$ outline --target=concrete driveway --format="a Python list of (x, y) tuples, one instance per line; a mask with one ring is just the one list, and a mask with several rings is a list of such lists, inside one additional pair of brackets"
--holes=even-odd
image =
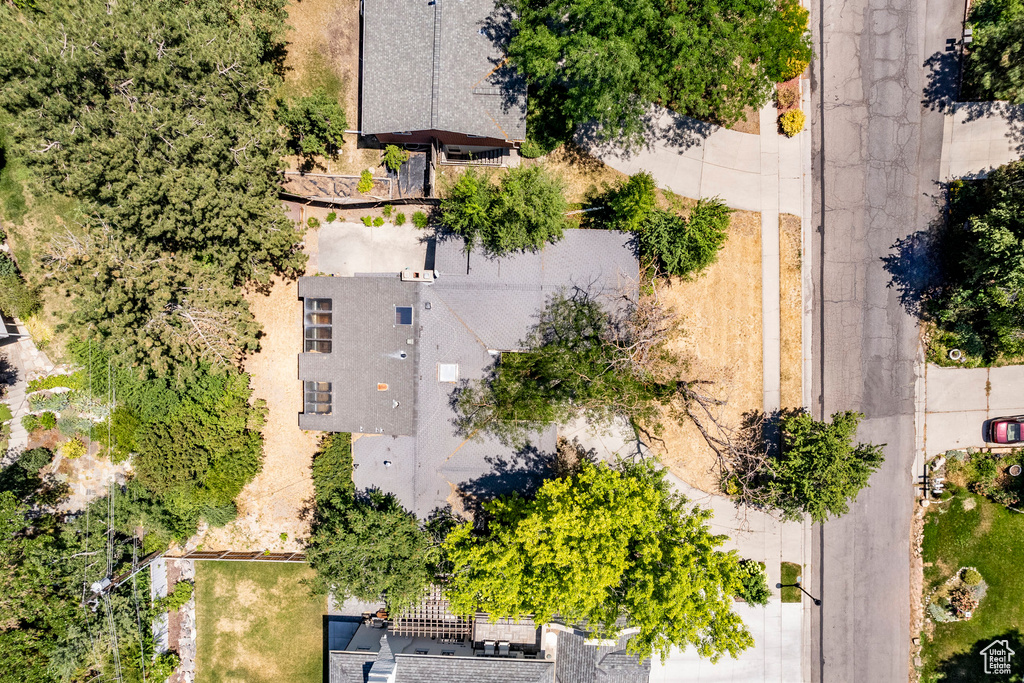
[(318, 238), (318, 256), (317, 267), (321, 273), (343, 276), (351, 276), (357, 273), (396, 273), (406, 269), (422, 270), (428, 266), (432, 267), (433, 253), (431, 233), (421, 230), (409, 225), (399, 227), (389, 223), (379, 227), (368, 227), (360, 223), (342, 223), (336, 222), (320, 227)]
[(1024, 414), (1024, 366), (972, 369), (946, 368), (928, 364), (925, 374), (923, 410), (924, 414), (924, 452), (930, 457), (951, 449), (985, 446), (983, 426), (987, 420), (1003, 416)]

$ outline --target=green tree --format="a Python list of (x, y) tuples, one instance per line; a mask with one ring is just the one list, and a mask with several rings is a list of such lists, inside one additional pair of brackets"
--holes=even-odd
[(383, 156), (384, 164), (390, 171), (397, 173), (401, 167), (410, 157), (410, 153), (395, 145), (386, 145)]
[(707, 522), (712, 513), (688, 506), (684, 498), (671, 492), (662, 472), (649, 465), (624, 464), (615, 469), (586, 462), (575, 476), (546, 481), (533, 500), (515, 494), (484, 504), (489, 517), (485, 532), (477, 532), (469, 522), (455, 529), (445, 541), (445, 550), (455, 570), (445, 589), (454, 611), (466, 615), (483, 609), (493, 617), (516, 617), (529, 613), (540, 623), (550, 622), (556, 615), (570, 624), (582, 623), (607, 635), (617, 633), (619, 617), (640, 631), (630, 642), (630, 649), (644, 657), (655, 652), (666, 658), (671, 647), (695, 647), (699, 654), (715, 661), (726, 652), (734, 657), (754, 641), (732, 607), (732, 596), (740, 589), (736, 553), (716, 551), (725, 538), (711, 534)]
[(431, 577), (428, 570), (428, 539), (415, 516), (405, 510), (393, 495), (374, 490), (355, 495), (333, 487), (326, 498), (318, 494), (312, 532), (306, 548), (307, 559), (317, 573), (312, 585), (316, 591), (333, 594), (338, 601), (353, 597), (366, 601), (384, 600), (390, 612), (397, 613), (417, 603), (426, 593)]
[(965, 79), (965, 89), (978, 99), (1005, 100), (1017, 105), (1024, 102), (1024, 4), (1019, 0), (984, 0), (971, 5), (969, 21), (973, 29), (972, 42), (966, 50)]
[(445, 194), (441, 204), (442, 219), (449, 228), (466, 239), (469, 245), (481, 244), (490, 254), (499, 255), (524, 250), (539, 250), (545, 243), (558, 241), (569, 224), (565, 216), (569, 206), (564, 196), (564, 184), (560, 178), (549, 173), (541, 166), (511, 168), (505, 173), (496, 187), (472, 169), (467, 170)]
[(867, 484), (871, 474), (879, 468), (884, 460), (883, 445), (854, 444), (853, 440), (862, 414), (850, 411), (833, 413), (831, 423), (814, 420), (806, 411), (784, 415), (779, 422), (783, 441), (778, 459), (769, 459), (762, 474), (763, 501), (781, 511), (785, 519), (798, 520), (809, 514), (816, 523), (824, 522), (830, 516), (841, 516), (849, 510), (849, 504)]
[(649, 214), (639, 233), (640, 250), (644, 257), (655, 263), (658, 269), (665, 274), (686, 277), (695, 276), (715, 262), (728, 237), (727, 233), (731, 211), (718, 199), (702, 199), (692, 208), (689, 219), (683, 219), (672, 212), (656, 209)]
[(604, 200), (606, 204), (609, 216), (609, 228), (634, 232), (639, 231), (654, 209), (656, 204), (656, 193), (657, 189), (653, 176), (647, 172), (639, 172), (629, 177), (627, 181), (607, 194)]
[(994, 170), (983, 180), (955, 183), (951, 190), (951, 205), (947, 227), (940, 233), (938, 243), (943, 275), (941, 286), (930, 292), (925, 311), (942, 331), (950, 335), (949, 344), (991, 364), (1002, 357), (1015, 357), (1024, 354), (1024, 267), (1020, 257), (1024, 246), (1024, 162), (1013, 162)]
[(322, 88), (317, 88), (310, 95), (279, 104), (277, 115), (278, 121), (289, 131), (288, 145), (295, 153), (310, 157), (316, 155), (336, 155), (344, 143), (343, 135), (347, 126), (346, 117), (336, 97), (332, 97)]
[(776, 66), (797, 52), (806, 56), (810, 46), (806, 24), (777, 18), (781, 10), (770, 0), (731, 0), (677, 4), (654, 0), (512, 0), (507, 4), (514, 18), (508, 56), (529, 82), (528, 138), (548, 148), (552, 139), (569, 139), (578, 126), (596, 121), (596, 136), (641, 143), (649, 129), (648, 108), (656, 103), (697, 118), (727, 123), (739, 120), (745, 107), (759, 108), (769, 99), (773, 77), (778, 77)]
[(541, 314), (538, 323), (523, 344), (527, 351), (503, 353), (486, 379), (466, 385), (456, 396), (459, 426), (462, 433), (486, 432), (507, 443), (521, 445), (530, 433), (553, 423), (563, 423), (581, 416), (594, 423), (604, 423), (616, 416), (624, 417), (636, 425), (650, 426), (658, 422), (661, 405), (667, 404), (678, 396), (679, 388), (674, 381), (665, 381), (629, 363), (629, 337), (620, 337), (611, 319), (598, 302), (581, 295), (574, 298), (555, 296)]

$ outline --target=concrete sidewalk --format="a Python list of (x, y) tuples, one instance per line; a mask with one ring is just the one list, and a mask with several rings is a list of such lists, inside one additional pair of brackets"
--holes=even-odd
[(960, 178), (973, 178), (984, 177), (991, 170), (1006, 163), (1020, 159), (1024, 150), (1024, 106), (1016, 106), (1001, 102), (959, 102), (951, 105), (953, 110), (945, 115), (939, 179), (945, 181)]

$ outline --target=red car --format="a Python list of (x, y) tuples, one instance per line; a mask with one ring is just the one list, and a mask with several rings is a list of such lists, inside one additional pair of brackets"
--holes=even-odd
[(1024, 442), (1024, 416), (1015, 416), (992, 419), (989, 425), (987, 439), (988, 442), (1004, 444), (1012, 444)]

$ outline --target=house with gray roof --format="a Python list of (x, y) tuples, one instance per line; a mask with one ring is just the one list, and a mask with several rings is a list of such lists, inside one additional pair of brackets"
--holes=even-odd
[(327, 665), (329, 683), (393, 683), (437, 681), (447, 683), (647, 683), (650, 673), (650, 660), (637, 657), (626, 650), (632, 634), (628, 630), (616, 639), (594, 639), (585, 631), (558, 624), (539, 625), (527, 617), (519, 619), (493, 619), (482, 613), (466, 619), (452, 614), (439, 590), (435, 589), (419, 605), (400, 617), (391, 619), (372, 613), (329, 620)]
[(536, 252), (526, 252), (495, 259), (476, 250), (467, 251), (463, 240), (438, 240), (431, 269), (420, 272), (357, 274), (353, 277), (302, 277), (297, 285), (304, 316), (304, 345), (297, 368), (305, 390), (304, 407), (298, 418), (301, 429), (353, 433), (354, 481), (358, 489), (375, 487), (396, 495), (406, 508), (423, 518), (437, 508), (460, 499), (485, 497), (513, 490), (523, 490), (544, 478), (549, 455), (555, 452), (556, 432), (554, 425), (533, 436), (527, 447), (515, 450), (487, 436), (459, 434), (451, 396), (461, 383), (485, 378), (502, 353), (519, 351), (546, 304), (554, 295), (580, 288), (611, 307), (638, 294), (639, 266), (631, 234), (600, 230), (567, 230), (563, 239)]
[(518, 147), (526, 137), (526, 84), (502, 53), (497, 37), (507, 30), (505, 16), (496, 9), (494, 0), (363, 0), (360, 127), (362, 134), (375, 136), (383, 144), (434, 144), (440, 147), (441, 161), (495, 160), (499, 164), (509, 148)]

